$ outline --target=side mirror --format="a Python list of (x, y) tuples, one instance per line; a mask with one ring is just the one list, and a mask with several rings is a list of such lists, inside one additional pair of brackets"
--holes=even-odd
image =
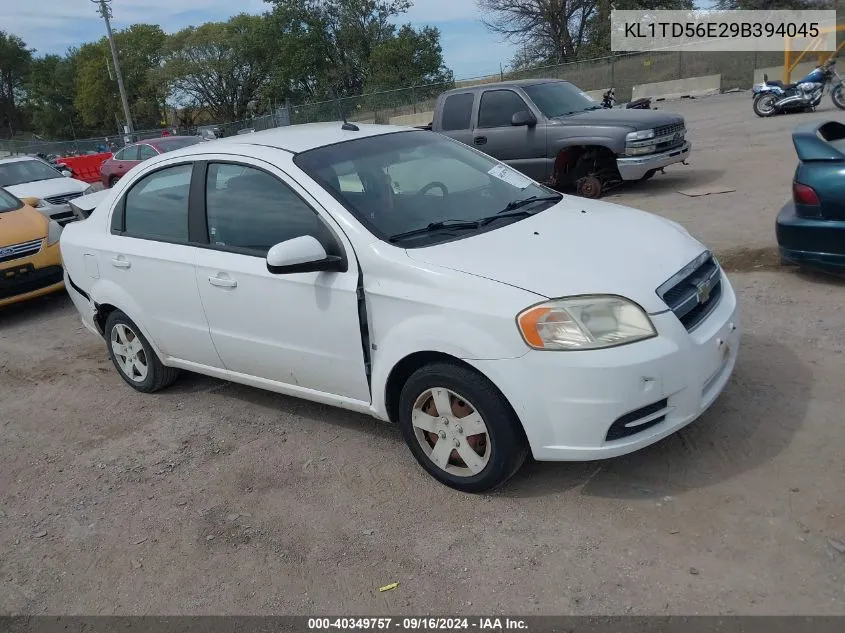
[(322, 244), (312, 236), (306, 235), (279, 243), (272, 247), (269, 251), (266, 258), (268, 271), (274, 274), (289, 274), (311, 272), (346, 272), (347, 264), (345, 260), (338, 256), (328, 255)]
[(513, 126), (525, 126), (532, 127), (537, 124), (537, 120), (535, 116), (529, 111), (521, 111), (516, 113), (512, 116), (512, 120), (511, 122)]

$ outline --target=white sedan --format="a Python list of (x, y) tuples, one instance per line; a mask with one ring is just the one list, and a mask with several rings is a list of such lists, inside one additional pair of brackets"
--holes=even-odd
[(678, 224), (638, 210), (558, 194), (472, 148), (432, 132), (394, 127), (337, 124), (286, 127), (197, 145), (153, 158), (135, 167), (99, 203), (89, 218), (68, 226), (60, 239), (68, 290), (88, 329), (103, 337), (118, 373), (136, 391), (153, 392), (170, 385), (183, 369), (365, 413), (398, 424), (414, 457), (437, 480), (462, 491), (481, 492), (504, 482), (518, 470), (529, 452), (539, 461), (595, 460), (625, 454), (656, 442), (698, 418), (723, 390), (736, 363), (740, 334), (736, 295), (714, 257)]
[(36, 208), (42, 213), (62, 226), (79, 219), (69, 205), (69, 202), (92, 191), (92, 186), (86, 182), (69, 177), (38, 157), (23, 156), (0, 159), (0, 187), (4, 187), (9, 192), (21, 199), (38, 198)]

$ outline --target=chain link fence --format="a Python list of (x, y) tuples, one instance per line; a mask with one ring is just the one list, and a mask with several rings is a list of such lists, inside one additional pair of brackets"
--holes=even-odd
[[(219, 138), (293, 124), (341, 120), (345, 116), (349, 120), (363, 123), (424, 125), (430, 123), (436, 97), (444, 91), (454, 88), (511, 79), (542, 78), (564, 79), (587, 91), (605, 90), (614, 86), (620, 104), (631, 99), (633, 86), (708, 75), (721, 75), (721, 90), (746, 89), (752, 86), (754, 69), (782, 65), (783, 53), (748, 52), (698, 53), (678, 51), (659, 51), (646, 53), (618, 54), (600, 58), (516, 71), (511, 71), (454, 82), (417, 86), (350, 97), (278, 107), (272, 113), (239, 121), (199, 126), (189, 129), (170, 129), (175, 134), (195, 134), (208, 138)], [(117, 150), (130, 142), (162, 136), (162, 129), (140, 131), (128, 136), (112, 136), (66, 141), (0, 141), (0, 155), (35, 154), (66, 156)]]

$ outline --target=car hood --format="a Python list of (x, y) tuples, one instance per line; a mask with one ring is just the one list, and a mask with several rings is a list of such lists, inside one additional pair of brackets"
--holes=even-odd
[(553, 124), (562, 125), (573, 125), (571, 124), (627, 127), (633, 130), (643, 130), (661, 126), (684, 123), (683, 116), (649, 110), (614, 108), (611, 109), (598, 109), (569, 115), (550, 120)]
[(47, 235), (48, 219), (38, 211), (27, 205), (18, 210), (0, 213), (0, 248), (45, 237)]
[(19, 198), (30, 197), (37, 197), (42, 198), (80, 192), (88, 188), (90, 185), (82, 181), (71, 178), (62, 177), (46, 180), (37, 181), (4, 187), (6, 190)]
[(665, 312), (668, 306), (656, 295), (656, 289), (706, 249), (678, 224), (655, 215), (617, 205), (566, 196), (557, 205), (536, 215), (500, 228), (459, 240), (423, 248), (407, 250), (408, 256), (414, 260), (463, 272), (514, 286), (548, 298), (587, 294), (612, 294), (624, 296), (638, 303), (649, 313)]

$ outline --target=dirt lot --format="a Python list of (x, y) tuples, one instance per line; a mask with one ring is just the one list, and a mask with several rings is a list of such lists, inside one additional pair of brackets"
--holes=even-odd
[[(845, 447), (842, 283), (773, 266), (773, 218), (789, 192), (794, 156), (788, 131), (801, 122), (842, 114), (830, 111), (762, 120), (752, 114), (748, 93), (662, 105), (685, 114), (695, 145), (690, 164), (609, 198), (667, 215), (715, 248), (729, 266), (742, 304), (745, 333), (735, 378), (713, 408), (691, 427), (642, 452), (612, 461), (580, 464), (529, 464), (508, 486), (492, 495), (467, 496), (438, 485), (416, 465), (395, 429), (364, 417), (202, 377), (186, 376), (173, 388), (154, 397), (137, 394), (124, 385), (109, 363), (103, 343), (82, 329), (67, 297), (61, 295), (0, 312), (0, 612), (68, 614), (457, 613), (845, 614)], [(736, 188), (734, 193), (687, 199), (677, 189), (715, 183)], [(378, 586), (400, 582), (394, 591), (378, 593)]]

